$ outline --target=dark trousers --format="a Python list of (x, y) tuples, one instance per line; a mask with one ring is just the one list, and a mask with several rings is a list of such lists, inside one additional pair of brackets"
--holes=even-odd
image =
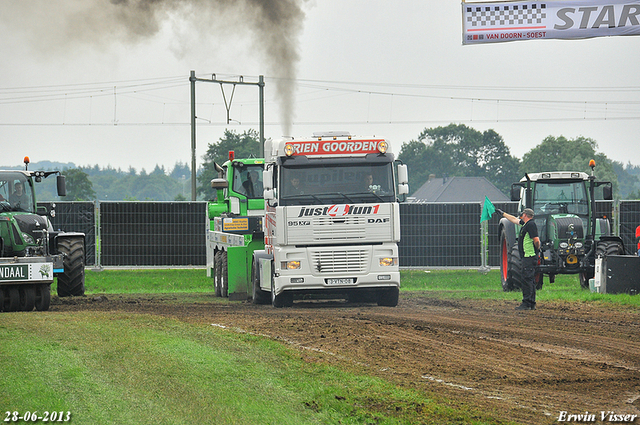
[(538, 260), (537, 255), (532, 257), (525, 257), (522, 259), (523, 269), (523, 280), (524, 280), (522, 288), (523, 298), (522, 303), (529, 306), (536, 306), (536, 294), (535, 271), (535, 267), (537, 266)]

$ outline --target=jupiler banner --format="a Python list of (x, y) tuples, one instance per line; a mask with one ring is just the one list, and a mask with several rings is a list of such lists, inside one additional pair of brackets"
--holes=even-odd
[(487, 3), (483, 2), (462, 2), (463, 30), (463, 44), (474, 44), (536, 39), (577, 39), (606, 36), (627, 35), (640, 35), (640, 0), (633, 1), (625, 0), (564, 0), (554, 1), (508, 1)]

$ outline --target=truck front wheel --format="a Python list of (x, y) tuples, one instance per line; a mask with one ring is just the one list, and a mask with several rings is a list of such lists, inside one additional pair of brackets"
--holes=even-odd
[(395, 307), (397, 306), (399, 299), (399, 287), (392, 287), (379, 292), (377, 302), (378, 306)]
[(84, 238), (80, 237), (67, 237), (58, 239), (57, 249), (63, 256), (63, 273), (58, 275), (57, 282), (57, 292), (60, 297), (76, 296), (80, 296), (84, 295), (85, 289), (85, 278), (84, 267), (85, 253)]
[(272, 266), (271, 292), (272, 306), (278, 308), (287, 307), (291, 307), (293, 304), (293, 296), (292, 292), (284, 291), (280, 294), (276, 295), (275, 286), (275, 280), (273, 274), (273, 264)]
[(269, 299), (268, 293), (264, 291), (260, 288), (259, 265), (257, 259), (252, 262), (251, 276), (252, 288), (252, 304), (268, 304)]

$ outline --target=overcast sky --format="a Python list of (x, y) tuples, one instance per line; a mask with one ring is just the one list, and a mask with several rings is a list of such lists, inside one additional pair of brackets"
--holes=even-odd
[[(397, 154), (403, 142), (417, 139), (422, 129), (460, 122), (481, 131), (492, 129), (502, 135), (512, 154), (520, 158), (547, 136), (590, 137), (598, 142), (598, 150), (614, 160), (640, 166), (640, 80), (640, 37), (613, 37), (582, 40), (542, 40), (462, 46), (461, 2), (437, 0), (406, 0), (398, 2), (371, 0), (343, 0), (299, 1), (300, 12), (281, 17), (285, 25), (263, 25), (262, 14), (249, 8), (259, 0), (164, 0), (161, 10), (121, 9), (140, 2), (97, 0), (33, 1), (3, 0), (0, 4), (0, 140), (3, 152), (0, 165), (20, 165), (25, 154), (34, 162), (46, 160), (152, 171), (157, 163), (170, 171), (176, 162), (191, 163), (189, 71), (194, 69), (198, 77), (237, 81), (256, 82), (259, 75), (265, 75), (266, 137), (309, 136), (316, 131), (345, 130), (357, 135), (386, 137)], [(197, 112), (197, 160), (200, 165), (208, 143), (216, 142), (227, 128), (240, 132), (258, 128), (258, 87), (239, 86), (223, 85), (232, 123), (226, 124), (227, 113), (220, 84), (196, 83)], [(290, 53), (284, 60), (273, 56)]]

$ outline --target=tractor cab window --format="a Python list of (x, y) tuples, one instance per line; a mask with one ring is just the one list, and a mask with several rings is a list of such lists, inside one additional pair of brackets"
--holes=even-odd
[(4, 211), (17, 211), (34, 212), (33, 191), (28, 179), (23, 174), (4, 173), (0, 173), (0, 208)]
[(582, 215), (588, 215), (588, 199), (585, 184), (581, 182), (575, 182), (561, 183), (557, 182), (543, 183), (539, 182), (535, 185), (534, 198), (534, 211), (536, 215), (541, 214), (547, 215), (560, 213)]
[(263, 197), (263, 185), (262, 176), (263, 168), (262, 164), (248, 165), (238, 163), (238, 165), (232, 167), (233, 173), (232, 189), (235, 192), (246, 196), (250, 199), (258, 199)]

